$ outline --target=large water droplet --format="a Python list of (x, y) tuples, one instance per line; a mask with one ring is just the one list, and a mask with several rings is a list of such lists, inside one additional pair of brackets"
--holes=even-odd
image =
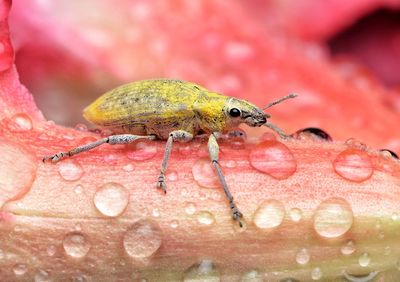
[(21, 132), (28, 131), (32, 129), (32, 121), (30, 117), (26, 114), (24, 113), (20, 113), (11, 117), (10, 121), (8, 123), (8, 127), (11, 131), (16, 132)]
[(116, 183), (111, 182), (104, 184), (101, 188), (97, 190), (94, 196), (94, 203), (96, 207), (103, 215), (111, 217), (115, 217), (123, 213), (127, 206), (129, 201), (129, 193), (127, 189), (123, 185)]
[(186, 204), (185, 209), (186, 214), (191, 215), (193, 215), (196, 211), (196, 205), (193, 203), (190, 202)]
[(196, 282), (200, 281), (205, 282), (219, 282), (220, 280), (220, 274), (218, 270), (214, 264), (211, 260), (202, 260), (200, 263), (193, 265), (185, 271), (184, 276), (184, 282)]
[(356, 276), (349, 274), (345, 271), (343, 273), (344, 278), (349, 281), (352, 282), (372, 282), (379, 272), (378, 271), (374, 271), (370, 273), (367, 275), (360, 276)]
[(319, 235), (328, 238), (333, 238), (338, 237), (344, 234), (351, 228), (353, 221), (353, 214), (352, 210), (350, 206), (344, 199), (338, 198), (331, 198), (326, 200), (319, 205), (315, 213), (314, 218), (314, 228)]
[(242, 275), (240, 282), (262, 282), (264, 281), (263, 276), (258, 270), (251, 270)]
[(210, 225), (214, 223), (215, 222), (215, 218), (213, 214), (207, 211), (199, 211), (197, 215), (197, 221), (201, 224), (206, 225)]
[(296, 255), (296, 262), (299, 264), (303, 265), (307, 264), (310, 260), (310, 255), (309, 251), (305, 248), (302, 248)]
[(285, 209), (283, 204), (279, 201), (272, 199), (263, 202), (258, 208), (255, 212), (253, 218), (254, 223), (258, 228), (265, 229), (270, 229), (278, 227), (282, 222), (284, 218), (285, 214)]
[(314, 280), (320, 280), (322, 278), (323, 274), (320, 268), (318, 267), (314, 268), (313, 268), (311, 272), (311, 278)]
[(139, 220), (131, 226), (124, 236), (123, 241), (124, 248), (127, 254), (133, 258), (138, 259), (142, 259), (147, 258), (151, 256), (160, 248), (162, 241), (162, 233), (160, 229), (156, 224), (146, 220)]
[(349, 255), (353, 254), (356, 249), (355, 246), (354, 242), (351, 240), (347, 241), (341, 248), (341, 253), (344, 255)]
[(339, 154), (334, 161), (333, 164), (334, 169), (339, 175), (348, 180), (356, 182), (361, 182), (366, 180), (370, 178), (373, 172), (373, 167), (370, 159), (367, 153), (364, 152), (357, 149), (352, 149), (352, 148), (344, 151)]
[(293, 155), (288, 147), (281, 143), (275, 140), (269, 140), (261, 143), (256, 146), (250, 153), (250, 162), (252, 166), (258, 170), (268, 174), (273, 177), (277, 179), (284, 179), (289, 177), (296, 171), (297, 165), (296, 161)]
[(157, 151), (157, 148), (155, 144), (150, 142), (137, 142), (134, 149), (127, 151), (127, 157), (132, 160), (139, 161), (147, 160), (152, 158), (156, 155)]
[(73, 232), (66, 235), (63, 241), (63, 246), (66, 253), (68, 255), (74, 258), (83, 258), (89, 251), (91, 247), (90, 243), (88, 242), (83, 234), (77, 232)]
[(16, 143), (0, 140), (0, 152), (2, 152), (0, 159), (0, 208), (3, 204), (3, 203), (12, 199), (18, 199), (24, 196), (29, 190), (36, 176), (37, 165), (38, 161), (34, 155)]
[(75, 181), (81, 178), (83, 174), (83, 170), (81, 165), (77, 162), (74, 160), (64, 160), (58, 163), (58, 170), (60, 175), (64, 180), (69, 181)]
[(300, 139), (306, 139), (311, 138), (315, 140), (332, 141), (332, 139), (329, 134), (324, 131), (321, 129), (313, 127), (309, 127), (309, 128), (300, 129), (293, 134), (291, 135), (295, 138)]
[(207, 158), (199, 158), (195, 163), (192, 168), (192, 173), (195, 180), (200, 186), (210, 188), (216, 188), (220, 186), (220, 184), (215, 171), (209, 159)]
[(28, 268), (26, 264), (18, 263), (19, 264), (15, 264), (13, 268), (13, 271), (16, 276), (21, 276), (25, 274), (27, 272)]
[(49, 273), (47, 271), (39, 269), (35, 275), (34, 277), (34, 281), (37, 282), (48, 282), (52, 281), (52, 280)]
[(369, 264), (371, 259), (368, 253), (362, 253), (359, 257), (358, 261), (360, 266), (365, 267), (367, 267)]

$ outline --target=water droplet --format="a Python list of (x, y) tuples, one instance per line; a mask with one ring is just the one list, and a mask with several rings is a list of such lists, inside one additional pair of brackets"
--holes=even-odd
[(81, 165), (77, 162), (74, 160), (64, 160), (58, 163), (58, 170), (60, 175), (64, 180), (69, 181), (75, 181), (81, 178), (83, 174), (83, 170)]
[(345, 141), (345, 143), (346, 145), (351, 148), (360, 150), (361, 151), (365, 151), (367, 147), (364, 143), (354, 138), (350, 138)]
[(178, 178), (178, 174), (174, 171), (172, 171), (168, 173), (167, 174), (166, 176), (169, 181), (176, 181)]
[(206, 225), (210, 225), (214, 223), (215, 222), (215, 218), (213, 214), (207, 211), (199, 211), (197, 215), (197, 221), (201, 224)]
[(207, 158), (199, 158), (195, 163), (192, 168), (192, 173), (195, 180), (200, 186), (210, 188), (215, 188), (220, 187), (220, 184), (215, 171), (211, 164), (210, 160)]
[(291, 210), (290, 208), (289, 215), (292, 221), (297, 222), (299, 222), (302, 218), (302, 211), (300, 209), (296, 208), (292, 208)]
[(332, 141), (332, 139), (329, 134), (324, 131), (321, 129), (313, 127), (311, 127), (307, 128), (301, 129), (295, 132), (292, 136), (293, 137), (297, 139), (303, 139), (312, 138), (315, 140)]
[(124, 236), (123, 241), (124, 248), (127, 254), (131, 257), (137, 259), (142, 259), (147, 258), (151, 256), (160, 248), (162, 241), (162, 233), (160, 228), (156, 224), (146, 220), (139, 220), (131, 226)]
[(14, 265), (13, 270), (14, 274), (17, 276), (21, 276), (25, 274), (27, 272), (28, 268), (26, 264), (18, 263)]
[(236, 161), (234, 160), (229, 160), (225, 162), (224, 163), (223, 161), (221, 165), (228, 168), (232, 168), (236, 167)]
[(185, 210), (186, 214), (191, 215), (193, 215), (196, 211), (196, 206), (195, 204), (190, 202), (191, 203), (187, 203), (185, 207)]
[(368, 155), (364, 152), (357, 149), (347, 149), (339, 154), (334, 161), (333, 164), (334, 169), (339, 175), (348, 180), (356, 182), (361, 182), (366, 180), (370, 178), (373, 172), (372, 164)]
[(265, 141), (257, 145), (250, 153), (250, 162), (252, 166), (258, 170), (268, 174), (274, 178), (279, 179), (285, 179), (292, 175), (296, 170), (297, 166), (296, 161), (294, 157), (289, 148), (282, 143), (275, 140), (268, 140), (270, 141)]
[(46, 251), (49, 257), (50, 256), (54, 256), (57, 250), (56, 246), (54, 245), (49, 245), (46, 249)]
[(380, 152), (382, 156), (387, 157), (393, 158), (395, 159), (399, 159), (398, 155), (392, 151), (388, 149), (381, 149)]
[(358, 259), (359, 265), (363, 267), (367, 267), (369, 264), (371, 259), (368, 253), (362, 253), (359, 257)]
[(160, 216), (160, 212), (158, 208), (154, 208), (152, 211), (153, 218), (154, 217), (159, 217)]
[(351, 240), (350, 240), (346, 242), (346, 244), (341, 247), (341, 253), (344, 255), (350, 255), (354, 253), (356, 249), (353, 241)]
[(199, 263), (193, 265), (185, 271), (184, 276), (184, 282), (194, 282), (198, 281), (207, 282), (219, 282), (220, 280), (220, 274), (218, 270), (214, 264), (211, 260), (203, 260)]
[(177, 220), (172, 220), (170, 224), (171, 227), (173, 228), (177, 228), (179, 224)]
[(272, 199), (263, 202), (258, 208), (255, 212), (253, 218), (254, 224), (259, 228), (264, 229), (268, 228), (269, 229), (278, 227), (282, 222), (284, 218), (285, 214), (285, 209), (283, 204), (279, 201)]
[(35, 275), (34, 277), (34, 281), (37, 282), (49, 282), (53, 280), (50, 278), (50, 274), (47, 271), (39, 269)]
[(76, 123), (75, 130), (84, 132), (88, 131), (88, 129), (86, 125), (84, 124), (78, 123), (77, 125)]
[(20, 113), (11, 117), (10, 121), (8, 123), (8, 127), (11, 131), (16, 132), (21, 132), (28, 131), (32, 129), (32, 121), (30, 117), (26, 114), (24, 113)]
[(314, 268), (313, 268), (311, 272), (311, 278), (314, 280), (320, 280), (322, 278), (323, 274), (320, 268), (318, 267)]
[(74, 192), (77, 194), (82, 194), (83, 192), (83, 186), (79, 184), (74, 187)]
[(331, 198), (322, 202), (318, 207), (315, 213), (314, 218), (314, 228), (319, 235), (323, 237), (330, 238), (335, 238), (340, 236), (344, 234), (351, 228), (353, 221), (353, 214), (352, 210), (350, 206), (344, 199), (338, 198)]
[(296, 255), (296, 262), (299, 264), (303, 265), (307, 264), (310, 260), (310, 255), (309, 251), (305, 248), (302, 248)]
[(128, 164), (124, 166), (123, 165), (123, 170), (127, 172), (130, 172), (134, 170), (134, 168), (133, 164)]
[(115, 164), (118, 160), (119, 159), (118, 155), (117, 155), (113, 153), (107, 153), (109, 154), (104, 154), (103, 157), (104, 162), (111, 164)]
[(129, 201), (129, 193), (127, 189), (123, 185), (116, 183), (111, 182), (105, 184), (99, 189), (96, 192), (93, 200), (96, 207), (103, 215), (111, 217), (116, 217), (123, 213), (127, 206)]
[(355, 276), (347, 273), (347, 271), (344, 271), (343, 274), (344, 278), (349, 281), (352, 282), (372, 282), (375, 277), (376, 277), (379, 272), (378, 271), (374, 271), (370, 273), (367, 275), (359, 276)]
[(392, 213), (391, 219), (394, 221), (399, 221), (400, 219), (400, 213), (396, 212)]
[(91, 247), (90, 243), (87, 241), (83, 234), (77, 232), (73, 232), (66, 235), (63, 241), (63, 246), (66, 253), (68, 255), (74, 258), (83, 258), (89, 251)]
[(12, 199), (14, 200), (22, 198), (29, 190), (36, 176), (37, 165), (38, 163), (37, 159), (32, 153), (16, 143), (0, 140), (0, 152), (8, 152), (0, 158), (0, 208), (3, 204), (3, 203)]
[(240, 282), (262, 282), (264, 281), (263, 276), (258, 270), (251, 270), (242, 275)]
[(157, 151), (157, 149), (156, 145), (150, 142), (137, 142), (134, 149), (127, 151), (127, 157), (132, 160), (138, 161), (142, 161), (147, 160), (152, 158), (156, 155)]
[(279, 282), (300, 282), (300, 281), (294, 278), (292, 278), (288, 277), (290, 278), (285, 278), (280, 280)]

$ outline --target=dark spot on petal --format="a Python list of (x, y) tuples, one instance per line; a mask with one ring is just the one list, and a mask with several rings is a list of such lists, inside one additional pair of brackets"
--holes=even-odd
[(381, 149), (380, 152), (386, 152), (390, 153), (391, 156), (396, 159), (399, 159), (398, 155), (392, 151), (388, 149)]

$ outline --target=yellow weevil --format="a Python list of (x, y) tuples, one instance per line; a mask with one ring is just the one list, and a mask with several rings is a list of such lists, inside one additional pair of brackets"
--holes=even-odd
[(179, 80), (165, 79), (154, 79), (135, 82), (120, 86), (104, 94), (85, 109), (83, 115), (89, 121), (103, 128), (109, 129), (115, 134), (88, 144), (74, 148), (66, 152), (62, 152), (43, 158), (43, 161), (49, 160), (56, 162), (65, 157), (69, 157), (92, 149), (105, 143), (112, 145), (117, 144), (127, 144), (139, 139), (146, 139), (151, 140), (160, 139), (167, 140), (167, 142), (157, 187), (166, 192), (166, 186), (164, 177), (173, 141), (186, 142), (192, 140), (194, 136), (201, 134), (209, 134), (208, 149), (211, 160), (230, 205), (233, 219), (237, 221), (242, 226), (241, 220), (242, 214), (238, 209), (235, 204), (224, 177), (219, 162), (219, 147), (216, 139), (222, 134), (235, 128), (242, 123), (255, 127), (264, 125), (275, 131), (283, 138), (288, 137), (282, 130), (267, 121), (270, 116), (262, 111), (287, 99), (297, 97), (293, 93), (269, 104), (262, 109), (246, 101), (212, 92), (196, 84)]

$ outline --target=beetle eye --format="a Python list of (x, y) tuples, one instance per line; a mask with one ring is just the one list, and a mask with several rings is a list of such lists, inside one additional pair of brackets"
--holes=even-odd
[(229, 112), (230, 116), (235, 117), (239, 117), (241, 114), (240, 110), (236, 108), (232, 108)]

